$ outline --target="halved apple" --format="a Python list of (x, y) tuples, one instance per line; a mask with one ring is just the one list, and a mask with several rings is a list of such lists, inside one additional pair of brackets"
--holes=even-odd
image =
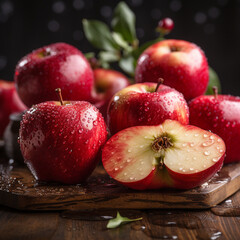
[(163, 124), (156, 126), (138, 126), (125, 129), (117, 133), (107, 142), (103, 150), (102, 157), (103, 165), (109, 175), (119, 182), (131, 188), (140, 190), (147, 189), (153, 189), (169, 187), (172, 188), (186, 189), (193, 188), (202, 184), (210, 179), (215, 173), (221, 169), (225, 154), (225, 145), (223, 140), (218, 136), (210, 132), (206, 131), (194, 126), (187, 125), (183, 125), (177, 121), (167, 120)]

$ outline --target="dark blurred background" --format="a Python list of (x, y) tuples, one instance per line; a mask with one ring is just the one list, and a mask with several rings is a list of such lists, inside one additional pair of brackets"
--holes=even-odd
[[(230, 93), (236, 95), (240, 95), (240, 62), (238, 58), (240, 54), (240, 0), (211, 0), (207, 1), (187, 0), (127, 0), (126, 2), (136, 15), (137, 35), (141, 43), (156, 38), (155, 29), (159, 20), (165, 17), (169, 17), (173, 19), (175, 23), (175, 28), (168, 38), (184, 39), (198, 44), (205, 52), (208, 58), (209, 63), (219, 75), (224, 93)], [(114, 8), (119, 1), (111, 0), (15, 0), (0, 0), (0, 79), (12, 80), (14, 72), (15, 66), (20, 58), (34, 49), (50, 43), (63, 41), (75, 46), (85, 53), (94, 50), (84, 36), (82, 26), (82, 18), (98, 19), (110, 24), (110, 22)]]

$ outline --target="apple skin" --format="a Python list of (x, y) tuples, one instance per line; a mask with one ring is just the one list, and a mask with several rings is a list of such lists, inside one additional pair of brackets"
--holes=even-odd
[(107, 109), (109, 102), (114, 94), (121, 90), (122, 89), (130, 85), (128, 78), (118, 71), (100, 68), (98, 68), (93, 70), (94, 76), (94, 80), (95, 98), (97, 102), (94, 104), (100, 111), (106, 120), (107, 113)]
[(27, 107), (23, 104), (18, 95), (16, 91), (15, 86), (13, 82), (9, 82), (4, 80), (0, 80), (0, 128), (0, 139), (3, 135), (4, 131), (7, 126), (9, 122), (9, 115), (15, 112), (21, 112), (27, 109)]
[(155, 83), (141, 83), (139, 84), (135, 84), (123, 89), (114, 95), (109, 104), (108, 108), (107, 121), (111, 134), (115, 134), (117, 132), (121, 130), (132, 126), (149, 125), (157, 125), (163, 123), (167, 119), (177, 120), (183, 124), (189, 124), (189, 112), (187, 104), (182, 94), (174, 89), (164, 85), (160, 85), (157, 92), (154, 92), (156, 88), (157, 84)]
[(24, 114), (20, 129), (20, 146), (25, 162), (36, 179), (42, 181), (50, 181), (59, 182), (67, 184), (74, 184), (82, 182), (91, 174), (99, 159), (98, 155), (107, 138), (106, 126), (103, 117), (96, 107), (85, 101), (67, 102), (67, 105), (62, 105), (58, 102), (53, 102), (49, 101), (35, 105)]
[(190, 117), (190, 122), (191, 124), (213, 132), (220, 136), (224, 141), (226, 145), (226, 157), (223, 163), (239, 162), (240, 160), (239, 144), (240, 140), (240, 98), (238, 97), (227, 95), (220, 95), (214, 96), (211, 95), (207, 96), (200, 96), (194, 99), (189, 103)]
[(202, 50), (196, 45), (187, 41), (171, 39), (162, 41), (155, 44), (146, 49), (139, 57), (135, 73), (135, 79), (137, 83), (146, 82), (157, 82), (159, 78), (164, 78), (164, 84), (174, 88), (183, 94), (186, 100), (188, 101), (200, 95), (204, 94), (207, 88), (209, 78), (208, 65), (207, 60)]
[(23, 102), (29, 107), (30, 107), (34, 104), (47, 101), (58, 100), (54, 90), (61, 87), (64, 99), (73, 100), (83, 100), (90, 101), (92, 97), (92, 90), (94, 81), (93, 76), (93, 72), (87, 60), (81, 52), (76, 48), (65, 43), (55, 43), (35, 50), (21, 59), (18, 63), (16, 67), (14, 80), (16, 84), (18, 93)]

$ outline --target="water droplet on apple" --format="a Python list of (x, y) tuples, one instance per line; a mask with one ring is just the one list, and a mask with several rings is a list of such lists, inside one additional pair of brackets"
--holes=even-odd
[(210, 154), (210, 152), (209, 151), (205, 151), (204, 154), (205, 156), (209, 156)]
[(219, 152), (222, 153), (223, 151), (223, 149), (220, 149)]
[(119, 168), (115, 167), (117, 168), (114, 168), (115, 171), (118, 171)]
[(128, 149), (128, 152), (131, 153), (133, 151), (130, 149)]
[(217, 158), (213, 158), (212, 160), (213, 162), (217, 162), (219, 160)]
[(144, 146), (145, 145), (140, 145), (140, 148), (143, 148)]
[(204, 138), (208, 137), (208, 134), (204, 134), (203, 136)]
[(190, 143), (190, 145), (192, 148), (195, 144), (194, 143)]
[(182, 147), (184, 147), (188, 144), (184, 143), (183, 142)]
[(131, 159), (127, 159), (128, 164), (130, 161), (131, 163)]
[(196, 134), (193, 135), (196, 137), (198, 137), (200, 135), (196, 133)]
[(193, 171), (195, 169), (193, 168), (189, 168), (190, 171)]

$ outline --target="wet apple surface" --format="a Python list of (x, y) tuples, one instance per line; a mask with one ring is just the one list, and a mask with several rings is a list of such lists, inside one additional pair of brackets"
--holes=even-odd
[(227, 95), (220, 95), (212, 96), (200, 96), (194, 99), (189, 103), (190, 117), (190, 123), (204, 129), (209, 130), (218, 135), (223, 139), (226, 145), (226, 157), (224, 163), (236, 162), (240, 161), (239, 143), (240, 141), (240, 98), (238, 97)]
[(132, 188), (137, 189), (162, 188), (166, 187), (187, 189), (198, 186), (210, 179), (215, 173), (221, 169), (225, 153), (225, 145), (222, 139), (214, 134), (196, 127), (187, 125), (183, 125), (176, 121), (166, 120), (162, 125), (154, 126), (144, 126), (132, 127), (121, 131), (112, 137), (105, 145), (102, 156), (103, 166), (111, 177), (125, 185)]
[(43, 181), (52, 181), (70, 184), (82, 182), (91, 174), (99, 160), (98, 153), (106, 140), (107, 134), (106, 127), (102, 116), (99, 112), (96, 107), (87, 102), (81, 101), (75, 102), (60, 102), (49, 102), (41, 103), (33, 106), (23, 117), (20, 128), (20, 147), (26, 163), (36, 179)]

